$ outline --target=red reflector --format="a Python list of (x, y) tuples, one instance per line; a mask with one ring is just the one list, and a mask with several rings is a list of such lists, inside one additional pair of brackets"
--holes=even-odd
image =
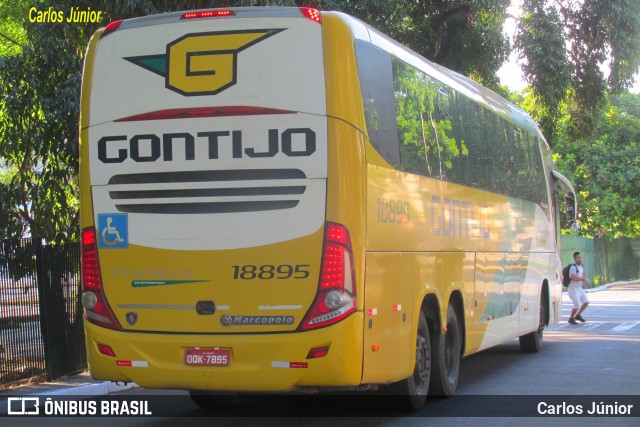
[(320, 23), (321, 21), (321, 15), (320, 13), (317, 9), (313, 8), (305, 7), (301, 7), (299, 8), (304, 16), (309, 19), (315, 22)]
[(327, 355), (329, 347), (328, 346), (324, 346), (322, 347), (312, 348), (309, 352), (307, 358), (307, 359), (311, 359), (323, 357)]
[(101, 38), (105, 37), (107, 35), (116, 31), (122, 23), (122, 20), (118, 20), (110, 23), (106, 26), (103, 32), (100, 37)]
[(98, 349), (100, 353), (111, 357), (116, 357), (116, 355), (112, 348), (110, 346), (102, 344), (98, 344)]
[(214, 17), (227, 16), (236, 15), (230, 10), (204, 10), (206, 11), (187, 12), (182, 15), (181, 19), (188, 19), (203, 18)]
[(225, 107), (208, 107), (184, 108), (161, 110), (151, 112), (122, 118), (115, 120), (115, 122), (123, 122), (153, 120), (182, 119), (189, 118), (220, 117), (234, 116), (255, 115), (288, 114), (294, 113), (293, 111), (259, 107), (243, 106), (227, 106)]

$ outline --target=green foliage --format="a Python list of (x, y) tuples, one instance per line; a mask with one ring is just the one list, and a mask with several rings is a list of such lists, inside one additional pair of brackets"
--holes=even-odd
[(451, 121), (440, 112), (450, 109), (443, 104), (448, 103), (448, 96), (445, 92), (441, 93), (437, 90), (441, 85), (436, 83), (418, 70), (399, 61), (394, 61), (394, 86), (398, 133), (400, 140), (400, 151), (402, 162), (402, 169), (411, 172), (440, 179), (446, 179), (447, 174), (453, 167), (453, 160), (462, 155), (467, 155), (468, 151), (464, 141), (460, 141), (460, 149), (457, 140), (451, 136), (452, 126)]
[(0, 58), (18, 54), (21, 50), (23, 45), (27, 43), (26, 33), (21, 23), (26, 15), (31, 2), (27, 0), (13, 0), (11, 4), (8, 2), (0, 2)]
[[(557, 152), (555, 156), (556, 168), (572, 180), (577, 189), (582, 235), (594, 236), (600, 227), (607, 231), (607, 237), (629, 236), (634, 237), (640, 235), (640, 155), (640, 116), (627, 112), (640, 110), (640, 96), (626, 94), (619, 97), (627, 104), (626, 111), (614, 106), (608, 106), (596, 119), (594, 136), (590, 138), (581, 138), (567, 112), (559, 126), (555, 141)], [(565, 108), (577, 108), (573, 105)]]
[(523, 14), (516, 39), (516, 46), (525, 62), (523, 66), (525, 80), (531, 85), (543, 111), (540, 117), (540, 123), (547, 136), (551, 139), (561, 114), (560, 105), (569, 95), (575, 101), (576, 107), (569, 111), (576, 130), (582, 138), (588, 138), (598, 125), (597, 118), (606, 100), (606, 92), (617, 93), (633, 84), (633, 76), (640, 68), (640, 3), (636, 0), (585, 0), (581, 1), (565, 0), (525, 0), (523, 4)]
[(4, 57), (0, 66), (0, 104), (2, 111), (0, 133), (0, 156), (13, 172), (9, 183), (2, 188), (5, 207), (3, 222), (8, 223), (6, 234), (19, 235), (29, 231), (32, 235), (60, 241), (75, 237), (77, 225), (77, 202), (74, 190), (77, 186), (77, 132), (78, 102), (82, 51), (79, 46), (67, 43), (68, 39), (78, 39), (77, 26), (58, 24), (37, 25), (26, 22), (24, 27), (27, 35), (27, 42), (18, 54)]
[(506, 59), (510, 48), (509, 43), (502, 30), (510, 0), (454, 0), (450, 1), (412, 0), (387, 1), (381, 0), (336, 0), (321, 2), (324, 9), (336, 8), (359, 18), (422, 55), (428, 59), (460, 73), (469, 76), (491, 88), (498, 88), (497, 71)]
[(520, 59), (527, 58), (522, 65), (524, 79), (529, 82), (538, 101), (537, 117), (544, 134), (551, 135), (554, 129), (560, 103), (564, 98), (570, 83), (571, 71), (565, 46), (559, 14), (553, 7), (545, 6), (547, 2), (543, 0), (525, 0), (523, 7), (525, 13), (520, 20), (516, 41), (516, 47), (520, 52)]

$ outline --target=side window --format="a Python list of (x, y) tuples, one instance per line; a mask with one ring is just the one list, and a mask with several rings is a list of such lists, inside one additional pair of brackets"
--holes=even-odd
[(452, 130), (454, 137), (459, 143), (463, 155), (456, 159), (454, 169), (456, 173), (452, 180), (458, 183), (472, 187), (492, 191), (489, 185), (491, 172), (493, 165), (493, 160), (489, 152), (484, 127), (484, 112), (480, 106), (466, 97), (456, 93), (454, 109), (451, 115)]
[(372, 144), (383, 157), (388, 162), (395, 167), (399, 166), (400, 160), (398, 144), (398, 133), (396, 121), (396, 106), (394, 100), (394, 92), (391, 55), (368, 43), (357, 39), (355, 44), (365, 118), (369, 137)]
[(423, 72), (366, 42), (357, 40), (355, 46), (367, 129), (372, 145), (392, 166), (400, 170), (530, 201), (540, 205), (549, 218), (549, 202), (539, 139), (532, 134), (445, 85)]
[(400, 162), (402, 170), (441, 180), (451, 180), (455, 172), (454, 167), (459, 157), (467, 154), (463, 139), (457, 140), (452, 131), (451, 117), (455, 114), (455, 95), (452, 90), (413, 67), (395, 58), (393, 58), (393, 70), (395, 101), (397, 114), (398, 136), (400, 147)]

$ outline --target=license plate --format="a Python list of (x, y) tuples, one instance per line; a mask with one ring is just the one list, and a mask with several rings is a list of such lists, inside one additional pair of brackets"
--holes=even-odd
[(229, 366), (231, 357), (231, 349), (202, 349), (190, 348), (185, 350), (184, 359), (185, 365), (192, 366)]

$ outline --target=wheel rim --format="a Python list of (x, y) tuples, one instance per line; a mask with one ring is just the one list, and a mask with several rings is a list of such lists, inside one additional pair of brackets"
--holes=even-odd
[(453, 381), (456, 375), (455, 368), (457, 357), (457, 350), (456, 346), (457, 336), (457, 332), (455, 328), (451, 322), (447, 326), (447, 331), (445, 334), (445, 364), (447, 376), (449, 381)]
[(540, 316), (538, 332), (539, 336), (541, 336), (543, 335), (543, 331), (545, 327), (545, 310), (542, 302), (541, 301), (540, 308)]
[(430, 364), (430, 353), (428, 341), (420, 330), (419, 331), (416, 343), (416, 366), (414, 372), (414, 383), (418, 392), (422, 391), (426, 386), (429, 380)]

